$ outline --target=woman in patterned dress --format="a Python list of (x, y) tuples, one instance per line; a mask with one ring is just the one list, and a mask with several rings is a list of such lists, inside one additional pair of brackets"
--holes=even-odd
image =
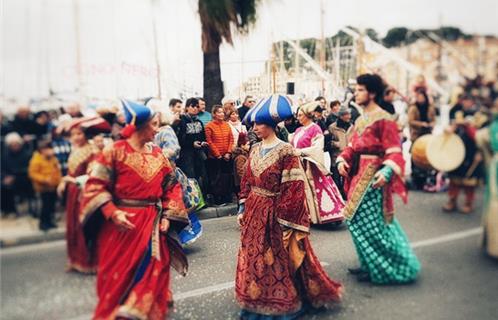
[(344, 202), (341, 194), (330, 174), (323, 164), (324, 160), (324, 136), (322, 130), (317, 124), (313, 122), (313, 113), (316, 106), (316, 102), (312, 102), (304, 105), (299, 108), (297, 117), (301, 125), (292, 136), (291, 143), (294, 147), (302, 159), (308, 182), (313, 195), (308, 203), (310, 214), (311, 222), (316, 224), (337, 223), (341, 223), (344, 219), (342, 213), (344, 206)]
[(235, 284), (236, 298), (242, 308), (241, 319), (295, 319), (305, 313), (308, 308), (325, 306), (341, 300), (342, 285), (329, 278), (314, 253), (309, 240), (310, 224), (306, 201), (306, 176), (299, 160), (290, 144), (283, 142), (276, 137), (275, 130), (277, 120), (293, 114), (287, 97), (275, 95), (265, 100), (249, 111), (246, 119), (255, 123), (254, 130), (263, 141), (254, 145), (247, 163), (247, 168), (241, 184), (240, 205), (238, 220), (241, 230), (241, 245), (239, 250)]
[(90, 256), (83, 234), (83, 230), (79, 219), (80, 213), (79, 208), (81, 192), (82, 187), (81, 182), (85, 180), (91, 164), (99, 150), (89, 143), (89, 138), (98, 133), (110, 131), (110, 127), (106, 121), (98, 117), (76, 119), (70, 123), (66, 131), (70, 133), (71, 151), (68, 161), (68, 165), (67, 174), (59, 185), (57, 191), (60, 196), (65, 195), (66, 221), (66, 239), (68, 260), (66, 270), (84, 273), (94, 273), (96, 270), (96, 264), (95, 257)]

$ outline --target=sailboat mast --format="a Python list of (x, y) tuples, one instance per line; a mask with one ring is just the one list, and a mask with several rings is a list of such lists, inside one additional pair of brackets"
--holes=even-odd
[(150, 5), (152, 20), (153, 41), (154, 45), (154, 52), (156, 68), (157, 91), (157, 98), (161, 100), (162, 94), (161, 75), (161, 71), (159, 55), (158, 43), (157, 36), (157, 27), (156, 16), (154, 10), (154, 0), (151, 0)]
[(79, 7), (79, 0), (73, 0), (73, 10), (75, 34), (75, 38), (76, 60), (76, 70), (78, 82), (78, 87), (76, 88), (76, 92), (81, 93), (82, 87), (82, 76), (81, 55), (80, 34), (80, 30)]
[[(321, 0), (320, 3), (320, 38), (320, 53), (319, 57), (320, 61), (320, 65), (323, 70), (325, 70), (325, 62), (326, 58), (325, 49), (324, 25), (324, 4), (323, 0)], [(323, 95), (325, 91), (325, 81), (323, 78), (321, 81), (321, 94)]]

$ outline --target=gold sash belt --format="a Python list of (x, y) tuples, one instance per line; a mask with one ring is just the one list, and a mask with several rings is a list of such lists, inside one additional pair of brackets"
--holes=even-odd
[(252, 187), (250, 191), (258, 195), (270, 198), (279, 196), (281, 194), (279, 193), (272, 192), (263, 188), (256, 187)]

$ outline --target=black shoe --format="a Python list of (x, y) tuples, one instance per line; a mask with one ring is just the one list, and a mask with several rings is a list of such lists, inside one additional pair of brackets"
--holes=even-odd
[(39, 226), (39, 230), (47, 232), (45, 231), (47, 231), (51, 228), (50, 227), (49, 225), (44, 223), (45, 224), (40, 224)]
[(57, 224), (53, 222), (49, 222), (48, 224), (49, 228), (58, 228), (58, 225)]
[(371, 280), (369, 273), (365, 272), (358, 274), (357, 277), (358, 282), (370, 282)]
[(356, 268), (348, 268), (348, 272), (353, 275), (358, 275), (366, 272), (364, 271), (366, 270), (364, 270), (360, 267)]

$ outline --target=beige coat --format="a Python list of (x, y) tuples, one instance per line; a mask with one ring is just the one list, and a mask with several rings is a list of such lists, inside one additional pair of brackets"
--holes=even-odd
[(345, 149), (348, 144), (353, 132), (353, 126), (350, 126), (347, 131), (342, 128), (338, 127), (336, 123), (334, 123), (329, 126), (328, 130), (332, 137), (331, 141), (332, 145), (331, 159), (332, 163), (335, 163), (335, 160), (340, 153)]
[[(408, 121), (410, 134), (410, 138), (412, 142), (416, 140), (419, 137), (424, 134), (424, 129), (427, 129), (423, 126), (423, 122), (420, 119), (420, 114), (418, 109), (416, 105), (411, 105), (408, 110)], [(436, 122), (436, 110), (431, 104), (428, 109), (428, 118), (429, 122), (432, 126), (432, 128), (429, 128), (431, 132)]]

